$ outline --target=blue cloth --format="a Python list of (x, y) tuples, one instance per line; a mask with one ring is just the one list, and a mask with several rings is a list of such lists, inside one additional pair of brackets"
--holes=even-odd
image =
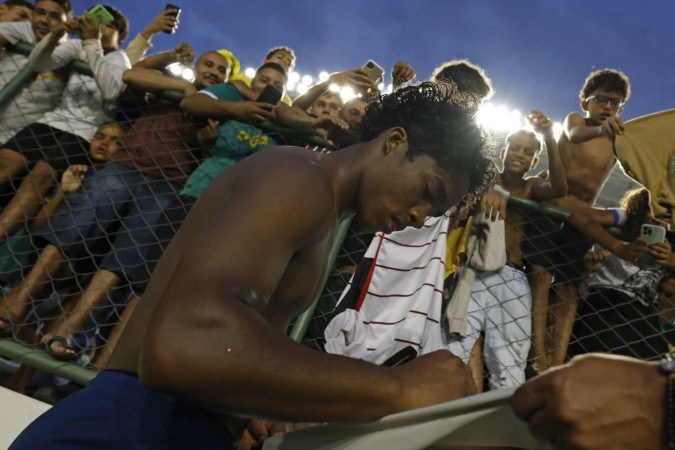
[(38, 449), (61, 450), (98, 449), (123, 450), (222, 450), (234, 448), (234, 441), (216, 419), (209, 412), (190, 404), (181, 402), (169, 396), (145, 388), (134, 375), (114, 371), (103, 371), (84, 389), (68, 397), (46, 412), (25, 429), (10, 447), (10, 450), (34, 450)]
[[(145, 254), (152, 245), (155, 238), (153, 230), (160, 218), (164, 209), (173, 203), (177, 194), (178, 186), (164, 179), (153, 177), (115, 162), (109, 162), (92, 177), (86, 179), (80, 189), (68, 195), (64, 201), (49, 218), (46, 224), (33, 235), (59, 248), (69, 259), (74, 260), (98, 254), (96, 245), (103, 239), (111, 239), (110, 250), (103, 258), (99, 267), (111, 271), (128, 279), (144, 262)], [(110, 235), (119, 227), (113, 239)]]

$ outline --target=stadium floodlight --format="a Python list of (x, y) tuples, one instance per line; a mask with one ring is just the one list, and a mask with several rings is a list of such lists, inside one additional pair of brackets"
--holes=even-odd
[(301, 95), (305, 94), (309, 89), (309, 86), (303, 82), (298, 85), (297, 86), (297, 92)]
[(563, 132), (563, 127), (562, 123), (558, 122), (554, 122), (553, 125), (553, 131), (556, 141), (559, 139)]
[(341, 88), (338, 84), (334, 83), (331, 83), (329, 86), (329, 90), (333, 92), (341, 92)]
[(301, 79), (303, 84), (304, 84), (308, 86), (312, 85), (313, 81), (313, 77), (309, 75), (303, 75)]
[(357, 96), (354, 90), (351, 86), (345, 86), (340, 90), (340, 94), (342, 98), (343, 102), (347, 102), (351, 100)]
[(170, 64), (165, 67), (165, 73), (173, 77), (178, 78), (182, 78), (189, 82), (193, 82), (195, 78), (195, 73), (191, 66), (185, 65), (179, 62), (175, 62)]
[(377, 87), (379, 91), (383, 91), (385, 88), (385, 84), (383, 83), (379, 83)]
[(297, 84), (300, 81), (300, 77), (301, 78), (299, 73), (295, 71), (291, 71), (288, 75), (288, 80), (292, 82)]
[(292, 81), (288, 81), (286, 84), (286, 87), (288, 91), (294, 91), (296, 88), (296, 83)]
[(254, 78), (256, 73), (256, 71), (254, 68), (250, 67), (249, 67), (245, 69), (244, 74), (249, 78)]
[(329, 79), (329, 73), (325, 71), (321, 71), (318, 77), (320, 82), (323, 82)]

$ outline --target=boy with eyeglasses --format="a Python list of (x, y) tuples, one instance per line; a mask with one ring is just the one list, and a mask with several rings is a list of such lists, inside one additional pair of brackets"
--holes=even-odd
[[(592, 245), (592, 241), (567, 224), (562, 225), (547, 218), (535, 218), (530, 224), (526, 233), (528, 238), (523, 244), (523, 251), (532, 269), (530, 278), (533, 300), (533, 338), (531, 355), (535, 369), (540, 370), (563, 363), (570, 339), (578, 304), (577, 284), (581, 281), (583, 270), (583, 257)], [(568, 184), (568, 195), (548, 203), (571, 211), (592, 206), (617, 162), (613, 149), (613, 142), (616, 136), (623, 134), (624, 126), (619, 116), (625, 102), (630, 97), (630, 82), (624, 73), (613, 69), (602, 69), (589, 74), (580, 92), (580, 104), (585, 116), (575, 112), (569, 114), (564, 121), (564, 131), (559, 140), (558, 145)], [(546, 343), (546, 326), (549, 315), (551, 323), (551, 339)], [(555, 284), (549, 312), (549, 290), (553, 280)], [(626, 219), (617, 213), (617, 226)]]

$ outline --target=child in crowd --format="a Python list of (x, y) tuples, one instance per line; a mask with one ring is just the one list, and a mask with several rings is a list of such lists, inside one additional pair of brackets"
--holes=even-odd
[[(474, 345), (483, 331), (485, 335), (484, 358), (490, 373), (490, 387), (494, 389), (518, 386), (525, 381), (525, 366), (530, 345), (531, 329), (531, 296), (520, 247), (524, 234), (524, 216), (517, 210), (511, 210), (506, 215), (506, 202), (510, 194), (542, 201), (566, 195), (567, 185), (563, 167), (552, 129), (552, 123), (541, 111), (533, 110), (528, 117), (535, 131), (543, 135), (549, 158), (550, 182), (538, 177), (525, 178), (525, 174), (537, 165), (543, 144), (533, 132), (525, 130), (516, 131), (506, 138), (506, 146), (502, 152), (503, 167), (495, 189), (482, 199), (481, 208), (485, 219), (504, 220), (504, 236), (506, 247), (506, 263), (499, 270), (493, 271), (476, 270), (468, 304), (468, 313), (464, 321), (466, 325), (461, 338), (449, 343), (448, 349), (468, 363)], [(475, 380), (482, 381), (482, 372), (473, 374)], [(450, 309), (455, 301), (464, 301), (455, 297), (451, 300)], [(453, 332), (454, 321), (450, 321), (450, 332)], [(473, 259), (467, 254), (470, 267)]]
[[(531, 353), (535, 367), (539, 370), (563, 363), (574, 323), (578, 302), (577, 285), (581, 281), (583, 269), (583, 257), (593, 244), (573, 227), (545, 218), (540, 218), (529, 222), (523, 249), (526, 259), (532, 266), (531, 284), (533, 300), (533, 343)], [(570, 113), (565, 120), (563, 133), (558, 141), (568, 186), (568, 195), (550, 202), (554, 205), (571, 211), (592, 206), (616, 163), (613, 147), (614, 137), (623, 133), (623, 122), (618, 118), (630, 94), (630, 84), (628, 78), (621, 72), (610, 68), (590, 73), (579, 94), (582, 109), (586, 114)], [(547, 316), (551, 318), (551, 340), (546, 344)], [(549, 312), (549, 290), (555, 280), (554, 291)]]

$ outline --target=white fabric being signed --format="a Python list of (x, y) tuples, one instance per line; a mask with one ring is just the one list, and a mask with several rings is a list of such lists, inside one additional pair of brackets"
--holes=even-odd
[(513, 389), (505, 389), (485, 393), (424, 408), (388, 416), (374, 422), (354, 424), (328, 424), (303, 429), (265, 440), (263, 450), (416, 450), (420, 449), (471, 450), (505, 448), (529, 450), (549, 450), (548, 444), (538, 442), (531, 436), (525, 423), (515, 417), (509, 404)]

